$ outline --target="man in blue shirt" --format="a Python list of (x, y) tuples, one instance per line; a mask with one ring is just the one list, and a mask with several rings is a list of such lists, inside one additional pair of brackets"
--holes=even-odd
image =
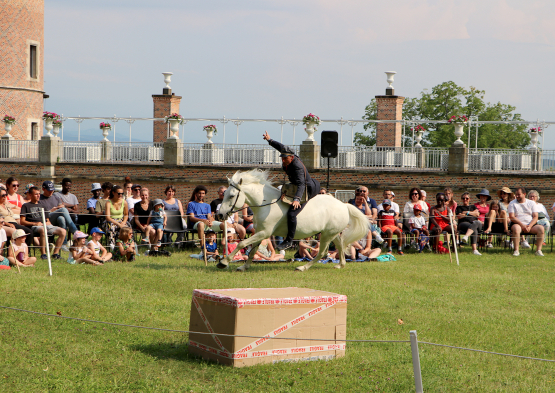
[[(368, 206), (371, 208), (371, 213), (370, 215), (373, 220), (376, 220), (378, 211), (376, 201), (372, 198), (369, 197), (369, 191), (367, 187), (363, 186), (360, 186), (356, 191), (356, 192), (361, 194), (366, 198)], [(347, 202), (353, 205), (355, 205), (355, 199), (352, 199)]]
[(197, 230), (197, 232), (201, 241), (201, 245), (204, 249), (204, 232), (209, 230), (218, 231), (223, 230), (224, 224), (218, 221), (214, 221), (212, 214), (210, 205), (204, 202), (205, 197), (208, 189), (203, 185), (199, 185), (194, 190), (189, 203), (188, 204), (186, 213), (189, 217), (189, 226)]

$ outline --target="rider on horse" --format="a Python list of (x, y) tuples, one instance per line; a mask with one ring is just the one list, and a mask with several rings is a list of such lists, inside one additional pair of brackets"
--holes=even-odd
[[(297, 216), (303, 209), (307, 202), (301, 204), (301, 200), (306, 188), (307, 192), (307, 201), (317, 195), (320, 190), (320, 185), (318, 181), (311, 178), (299, 157), (295, 155), (291, 149), (284, 145), (276, 141), (272, 140), (266, 131), (262, 138), (268, 141), (270, 145), (281, 153), (280, 155), (283, 164), (282, 167), (292, 184), (297, 186), (297, 191), (287, 213), (287, 222), (288, 228), (287, 235), (283, 242), (277, 246), (278, 250), (283, 250), (289, 248), (293, 245), (293, 239), (296, 231), (297, 221)], [(281, 194), (283, 199), (285, 194)]]

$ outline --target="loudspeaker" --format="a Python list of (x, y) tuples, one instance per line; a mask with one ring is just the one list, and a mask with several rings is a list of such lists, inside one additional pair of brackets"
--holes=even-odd
[(322, 131), (321, 136), (321, 157), (329, 157), (334, 158), (338, 156), (338, 131)]

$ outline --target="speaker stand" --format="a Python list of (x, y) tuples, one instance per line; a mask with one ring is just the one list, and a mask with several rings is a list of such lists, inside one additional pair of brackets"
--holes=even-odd
[(327, 189), (326, 187), (327, 193), (331, 192), (329, 190), (330, 170), (330, 157), (328, 153), (327, 162)]

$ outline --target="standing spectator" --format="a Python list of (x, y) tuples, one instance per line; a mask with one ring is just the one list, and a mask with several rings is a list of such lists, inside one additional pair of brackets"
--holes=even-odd
[[(522, 187), (515, 188), (515, 195), (516, 199), (510, 202), (508, 207), (509, 217), (511, 221), (510, 229), (512, 233), (512, 239), (514, 246), (514, 251), (513, 256), (519, 256), (519, 240), (521, 234), (531, 234), (536, 235), (536, 242), (537, 250), (535, 256), (543, 256), (541, 249), (543, 244), (544, 232), (544, 227), (538, 224), (538, 207), (536, 203), (526, 198), (526, 190)], [(522, 243), (523, 247), (530, 248), (530, 246), (525, 239)]]
[(538, 210), (538, 219), (537, 224), (542, 225), (545, 233), (549, 233), (551, 227), (549, 214), (543, 204), (539, 203), (540, 197), (538, 191), (534, 190), (528, 191), (528, 198), (536, 203)]
[(223, 203), (224, 195), (227, 188), (226, 186), (220, 186), (217, 191), (218, 197), (219, 198), (215, 199), (210, 203), (211, 211), (214, 215), (216, 214), (218, 210), (218, 206), (222, 203)]
[(210, 205), (204, 202), (204, 200), (207, 190), (205, 186), (199, 185), (194, 190), (187, 207), (187, 214), (193, 229), (197, 230), (199, 238), (201, 241), (202, 248), (204, 248), (204, 232), (209, 229), (216, 231), (224, 230), (223, 229), (224, 224), (214, 220), (211, 212)]
[[(43, 192), (40, 198), (39, 203), (45, 210), (49, 212), (49, 217), (52, 224), (60, 227), (73, 234), (78, 230), (62, 200), (57, 194), (54, 194), (54, 185), (52, 181), (44, 181), (42, 187)], [(67, 246), (67, 239), (64, 239), (62, 249), (64, 251), (69, 252), (69, 248)]]
[(62, 181), (62, 188), (61, 192), (56, 192), (54, 193), (62, 202), (65, 208), (67, 209), (74, 224), (78, 224), (78, 216), (77, 216), (79, 208), (78, 206), (79, 204), (77, 197), (72, 193), (70, 193), (72, 186), (72, 181), (68, 178), (64, 178)]
[(450, 209), (445, 205), (446, 199), (444, 193), (438, 193), (436, 196), (437, 205), (433, 207), (430, 213), (430, 227), (434, 250), (439, 253), (446, 253), (449, 251), (439, 244), (439, 238), (442, 232), (445, 231), (449, 234), (457, 231), (456, 226), (452, 229), (449, 217), (452, 213)]
[(453, 198), (454, 194), (452, 189), (450, 187), (446, 187), (444, 190), (444, 194), (446, 198), (446, 205), (450, 210), (451, 208), (452, 213), (455, 214), (457, 203)]
[[(66, 229), (52, 225), (49, 217), (51, 214), (44, 206), (38, 203), (41, 197), (40, 190), (36, 187), (32, 187), (29, 192), (31, 198), (30, 202), (24, 204), (21, 209), (21, 224), (30, 228), (31, 228), (35, 237), (39, 236), (41, 251), (41, 259), (47, 259), (46, 250), (47, 245), (45, 240), (44, 231), (46, 230), (48, 236), (58, 235), (52, 257), (54, 259), (61, 259), (59, 253), (66, 235)], [(44, 209), (46, 228), (44, 228), (41, 212), (41, 209)]]
[(99, 219), (96, 215), (96, 205), (99, 199), (100, 199), (101, 187), (100, 183), (92, 183), (91, 189), (92, 197), (87, 200), (87, 215), (82, 215), (79, 219), (82, 224), (88, 224), (89, 232), (94, 227), (99, 226)]
[(485, 223), (485, 217), (488, 215), (489, 211), (489, 206), (487, 202), (492, 199), (491, 198), (491, 197), (488, 190), (486, 189), (482, 189), (480, 193), (475, 196), (480, 199), (480, 201), (474, 204), (478, 210), (480, 214), (478, 218), (482, 223)]
[(106, 216), (106, 202), (109, 200), (113, 185), (111, 182), (104, 182), (101, 186), (102, 198), (98, 199), (95, 207), (95, 212), (98, 219), (101, 227), (105, 226)]
[[(352, 199), (347, 202), (353, 204), (355, 204), (356, 194), (358, 193), (362, 195), (366, 201), (370, 208), (370, 212), (366, 215), (369, 216), (374, 220), (377, 218), (378, 208), (376, 201), (372, 198), (369, 197), (369, 191), (367, 187), (365, 186), (361, 186), (355, 190), (355, 199)], [(385, 196), (384, 197), (384, 199), (388, 199)]]
[(141, 186), (138, 184), (133, 184), (132, 187), (132, 193), (131, 197), (126, 198), (126, 202), (128, 207), (129, 215), (129, 226), (132, 227), (134, 223), (133, 216), (134, 218), (134, 210), (135, 204), (141, 201), (140, 194)]
[(154, 251), (158, 251), (158, 248), (162, 246), (161, 241), (164, 231), (164, 229), (167, 224), (167, 216), (164, 211), (164, 202), (160, 199), (155, 199), (153, 202), (153, 208), (151, 211), (147, 221), (147, 225), (153, 228), (155, 234), (154, 247)]
[[(164, 210), (171, 211), (178, 211), (182, 219), (185, 217), (182, 203), (179, 199), (175, 198), (176, 192), (176, 188), (172, 185), (168, 185), (165, 190), (165, 200), (163, 200)], [(176, 238), (175, 242), (179, 244), (183, 241), (184, 237), (184, 233), (179, 233)], [(172, 234), (164, 234), (164, 242), (171, 243)], [(184, 221), (184, 227), (186, 227), (186, 223)]]
[[(25, 239), (28, 246), (31, 246), (33, 240), (32, 231), (30, 228), (20, 224), (20, 218), (16, 219), (12, 209), (13, 209), (14, 205), (6, 201), (7, 193), (6, 189), (0, 187), (0, 217), (5, 220), (4, 228), (8, 236), (12, 236), (16, 229), (20, 229), (24, 231), (27, 235)], [(21, 215), (16, 216), (18, 217)]]
[(110, 198), (106, 203), (106, 221), (108, 229), (107, 233), (108, 237), (108, 243), (112, 249), (115, 247), (115, 243), (119, 235), (119, 231), (123, 228), (127, 226), (128, 212), (128, 208), (124, 198), (124, 191), (121, 187), (116, 185), (111, 189)]
[(147, 187), (141, 188), (140, 195), (141, 199), (140, 202), (136, 203), (134, 209), (135, 213), (134, 217), (135, 225), (138, 231), (142, 233), (142, 241), (148, 243), (154, 242), (154, 235), (153, 228), (148, 225), (148, 219), (153, 208), (153, 205), (151, 201), (149, 201), (149, 191)]
[(25, 203), (24, 199), (21, 195), (17, 194), (20, 186), (19, 181), (14, 177), (9, 177), (6, 181), (6, 189), (8, 194), (7, 197), (7, 201), (13, 205), (12, 212), (17, 218), (20, 213), (22, 205)]
[(465, 235), (461, 239), (461, 243), (467, 243), (469, 237), (470, 237), (473, 254), (477, 255), (481, 255), (477, 249), (478, 232), (482, 230), (483, 224), (478, 218), (480, 213), (475, 205), (470, 205), (470, 195), (468, 192), (464, 192), (461, 197), (462, 204), (457, 206), (455, 213), (458, 220), (458, 229), (460, 233)]
[(404, 215), (405, 218), (410, 218), (414, 216), (414, 207), (419, 205), (421, 213), (429, 215), (428, 205), (422, 200), (421, 190), (415, 187), (409, 191), (409, 199), (405, 204), (403, 212), (407, 214)]

